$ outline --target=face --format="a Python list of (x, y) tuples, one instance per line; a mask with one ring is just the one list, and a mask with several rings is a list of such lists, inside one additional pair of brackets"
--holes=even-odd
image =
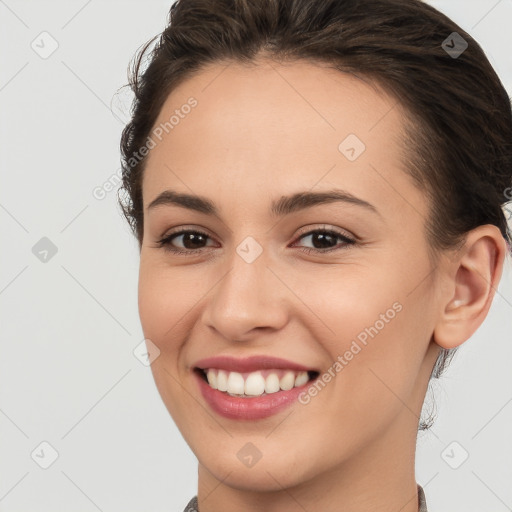
[[(355, 76), (303, 61), (285, 65), (261, 60), (251, 67), (233, 63), (212, 65), (184, 82), (170, 94), (157, 120), (143, 180), (144, 234), (140, 256), (139, 309), (143, 333), (160, 352), (151, 367), (161, 397), (208, 478), (237, 488), (267, 490), (295, 486), (349, 468), (354, 472), (368, 470), (369, 455), (374, 469), (396, 449), (396, 440), (408, 439), (414, 444), (420, 410), (437, 349), (431, 340), (436, 314), (436, 274), (428, 257), (425, 232), (428, 204), (405, 171), (401, 146), (403, 118), (395, 99)], [(226, 391), (211, 389), (198, 367), (211, 370), (211, 380)], [(194, 201), (172, 200), (170, 192), (200, 197)], [(245, 392), (249, 398), (229, 395)]]

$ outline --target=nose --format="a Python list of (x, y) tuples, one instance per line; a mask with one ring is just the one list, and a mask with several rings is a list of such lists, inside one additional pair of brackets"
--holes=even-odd
[(276, 276), (269, 266), (264, 252), (255, 260), (250, 263), (246, 261), (235, 251), (228, 263), (229, 267), (208, 295), (208, 301), (203, 311), (202, 320), (207, 327), (214, 330), (217, 334), (230, 341), (246, 341), (261, 335), (263, 331), (272, 331), (282, 329), (287, 322), (289, 318), (287, 289)]

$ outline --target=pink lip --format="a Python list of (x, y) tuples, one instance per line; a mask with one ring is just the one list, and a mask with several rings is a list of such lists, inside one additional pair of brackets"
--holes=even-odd
[(298, 397), (313, 381), (309, 381), (302, 386), (293, 388), (287, 391), (280, 391), (266, 395), (257, 397), (243, 398), (232, 396), (224, 392), (211, 388), (207, 382), (200, 375), (196, 370), (194, 374), (199, 386), (202, 395), (213, 411), (224, 417), (231, 419), (244, 420), (255, 420), (265, 418), (277, 413), (289, 406), (298, 401)]
[[(243, 420), (255, 420), (265, 418), (277, 413), (297, 402), (298, 396), (314, 381), (308, 381), (302, 386), (293, 388), (287, 391), (281, 391), (257, 397), (243, 398), (231, 396), (224, 392), (211, 388), (198, 371), (194, 372), (201, 394), (212, 410), (225, 418)], [(286, 369), (298, 371), (317, 371), (302, 365), (279, 358), (268, 356), (253, 356), (239, 359), (228, 356), (218, 356), (198, 360), (194, 367), (204, 369), (212, 368), (243, 373), (265, 369)]]
[(317, 370), (283, 359), (264, 355), (260, 356), (256, 355), (244, 358), (236, 358), (229, 356), (218, 356), (202, 359), (196, 362), (194, 366), (203, 369), (213, 368), (239, 372), (250, 372), (265, 369), (287, 369), (299, 371), (317, 371)]

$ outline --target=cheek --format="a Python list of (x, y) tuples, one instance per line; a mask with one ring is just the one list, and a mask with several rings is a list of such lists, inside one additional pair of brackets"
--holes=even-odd
[(140, 319), (144, 335), (156, 343), (162, 351), (168, 349), (168, 344), (172, 344), (172, 339), (177, 339), (176, 333), (181, 329), (181, 324), (187, 322), (187, 314), (193, 307), (198, 298), (189, 283), (183, 283), (182, 274), (169, 268), (165, 268), (157, 262), (153, 262), (148, 259), (141, 258), (138, 288), (138, 306)]
[(323, 406), (333, 406), (332, 413), (340, 417), (381, 418), (389, 418), (403, 405), (397, 396), (406, 400), (414, 387), (430, 337), (428, 306), (423, 290), (412, 293), (405, 265), (397, 265), (396, 260), (394, 264), (376, 269), (357, 267), (347, 268), (346, 275), (331, 276), (330, 280), (309, 280), (303, 291), (307, 290), (307, 305), (322, 319), (312, 334), (321, 344), (331, 363), (325, 370), (328, 391), (324, 394), (326, 402)]
[(186, 342), (190, 328), (187, 322), (186, 314), (197, 300), (191, 289), (183, 284), (179, 284), (179, 273), (163, 267), (156, 261), (151, 261), (147, 258), (141, 257), (139, 272), (138, 297), (139, 315), (144, 337), (154, 343), (160, 351), (159, 355), (152, 363), (150, 367), (157, 388), (162, 400), (171, 416), (179, 427), (183, 427), (182, 423), (187, 416), (187, 403), (188, 397), (180, 383), (183, 377), (183, 369), (179, 364), (181, 348)]

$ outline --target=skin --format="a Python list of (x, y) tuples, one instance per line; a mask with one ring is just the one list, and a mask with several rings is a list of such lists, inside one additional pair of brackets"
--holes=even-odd
[[(440, 347), (456, 347), (469, 338), (486, 317), (501, 274), (506, 247), (497, 227), (487, 225), (470, 232), (461, 250), (441, 252), (433, 262), (429, 257), (425, 226), (429, 205), (404, 170), (400, 144), (404, 114), (394, 98), (358, 78), (310, 62), (279, 63), (259, 58), (255, 66), (218, 62), (193, 75), (170, 94), (155, 125), (165, 121), (193, 95), (199, 104), (150, 151), (143, 181), (144, 233), (140, 256), (139, 311), (144, 335), (159, 347), (160, 354), (151, 366), (157, 388), (167, 408), (200, 463), (198, 496), (200, 512), (228, 511), (389, 511), (414, 512), (418, 511), (414, 461), (418, 421), (429, 378)], [(298, 403), (264, 420), (240, 421), (224, 418), (212, 411), (200, 394), (192, 369), (197, 359), (224, 354), (240, 357), (268, 354), (327, 371), (365, 328), (372, 326), (396, 301), (403, 307), (306, 406)], [(300, 191), (324, 191), (340, 188), (372, 204), (379, 212), (342, 201), (319, 205), (280, 218), (270, 215), (271, 200)], [(166, 189), (203, 196), (213, 201), (220, 211), (218, 218), (174, 205), (163, 205), (147, 210), (149, 203)], [(162, 237), (180, 226), (208, 233), (200, 245), (186, 245), (179, 235), (172, 242), (190, 255), (171, 254), (157, 244)], [(309, 255), (302, 248), (323, 248), (307, 233), (325, 227), (359, 239), (354, 246), (335, 238), (337, 250)], [(355, 161), (349, 161), (337, 148), (348, 134), (356, 134), (367, 148)], [(250, 264), (238, 255), (236, 247), (250, 235), (264, 251)], [(253, 467), (245, 467), (236, 455), (250, 441), (263, 455)]]

